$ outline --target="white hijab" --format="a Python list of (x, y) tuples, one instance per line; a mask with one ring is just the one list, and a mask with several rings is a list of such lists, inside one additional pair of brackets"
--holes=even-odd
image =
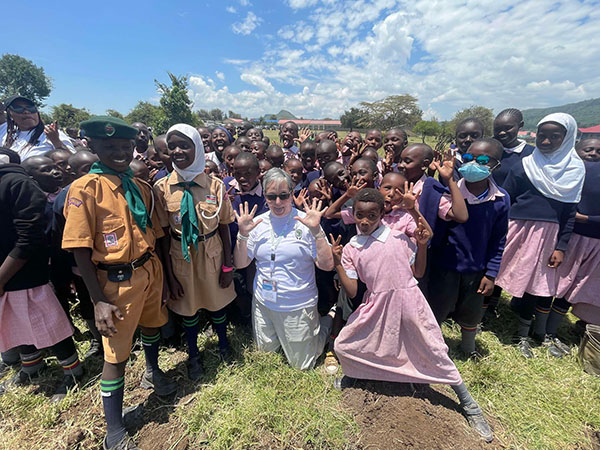
[(527, 176), (536, 189), (546, 197), (565, 203), (579, 203), (585, 176), (585, 167), (582, 160), (577, 154), (574, 147), (577, 131), (577, 125), (575, 120), (571, 115), (563, 113), (553, 113), (543, 118), (538, 124), (538, 129), (543, 123), (552, 122), (560, 124), (567, 130), (562, 144), (557, 150), (549, 154), (544, 154), (536, 147), (533, 152), (522, 160), (525, 172)]
[(166, 135), (167, 141), (169, 136), (172, 132), (177, 131), (191, 139), (195, 147), (195, 151), (194, 160), (191, 165), (184, 169), (179, 169), (173, 162), (173, 169), (186, 181), (192, 181), (195, 177), (204, 172), (205, 164), (205, 154), (204, 149), (200, 135), (194, 127), (186, 124), (180, 123), (172, 126), (168, 131)]

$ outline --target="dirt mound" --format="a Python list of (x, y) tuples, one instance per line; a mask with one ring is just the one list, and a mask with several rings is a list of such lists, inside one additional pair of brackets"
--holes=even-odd
[(459, 412), (457, 402), (447, 396), (438, 389), (420, 385), (415, 392), (408, 384), (358, 381), (350, 388), (343, 389), (343, 403), (352, 411), (361, 430), (361, 436), (357, 448), (382, 449), (413, 448), (424, 449), (490, 449), (503, 448), (497, 443), (486, 444), (469, 428), (465, 418)]

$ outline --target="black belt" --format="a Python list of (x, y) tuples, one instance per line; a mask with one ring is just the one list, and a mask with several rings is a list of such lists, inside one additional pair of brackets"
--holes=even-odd
[(112, 270), (117, 270), (127, 268), (136, 269), (140, 267), (146, 263), (152, 256), (152, 252), (146, 252), (145, 254), (129, 263), (110, 264), (100, 263), (97, 264), (98, 269), (105, 270), (105, 271)]
[[(216, 229), (211, 232), (207, 234), (198, 236), (198, 240), (201, 242), (205, 241), (212, 237), (217, 233), (218, 229)], [(177, 241), (181, 241), (181, 235), (178, 234), (171, 229), (171, 237)]]

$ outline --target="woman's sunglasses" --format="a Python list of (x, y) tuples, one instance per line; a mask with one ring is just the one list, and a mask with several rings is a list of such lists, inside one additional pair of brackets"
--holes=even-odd
[(278, 198), (282, 200), (286, 200), (290, 198), (291, 194), (290, 192), (284, 192), (286, 193), (274, 194), (265, 194), (265, 198), (269, 201), (276, 201), (277, 197)]
[(12, 105), (8, 108), (12, 111), (19, 114), (23, 114), (27, 112), (30, 113), (34, 113), (38, 112), (37, 107), (34, 105), (24, 106), (20, 106)]

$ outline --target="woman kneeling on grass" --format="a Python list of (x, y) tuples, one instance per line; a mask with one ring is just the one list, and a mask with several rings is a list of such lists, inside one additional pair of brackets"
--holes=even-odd
[(249, 212), (247, 203), (240, 205), (240, 211), (235, 213), (239, 228), (233, 262), (237, 268), (245, 268), (256, 258), (257, 273), (254, 280), (253, 319), (254, 339), (259, 350), (275, 352), (281, 347), (292, 366), (303, 370), (312, 368), (322, 352), (331, 327), (332, 318), (328, 316), (320, 318), (317, 308), (318, 293), (315, 281), (315, 266), (326, 271), (333, 269), (333, 256), (325, 235), (320, 226), (320, 222), (325, 209), (321, 209), (321, 202), (314, 200), (311, 205), (305, 204), (305, 212), (298, 211), (292, 204), (293, 184), (288, 174), (276, 167), (267, 171), (263, 178), (263, 187), (269, 211), (255, 218), (256, 206)]
[(367, 290), (363, 302), (351, 316), (335, 341), (335, 352), (346, 375), (341, 379), (336, 380), (336, 387), (349, 386), (354, 378), (405, 383), (435, 383), (450, 384), (459, 398), (461, 409), (474, 429), (488, 442), (493, 440), (492, 432), (478, 405), (469, 393), (456, 367), (447, 354), (448, 349), (429, 305), (418, 287), (415, 277), (422, 277), (426, 267), (427, 245), (432, 236), (431, 227), (420, 218), (415, 233), (416, 245), (402, 232), (394, 231), (380, 223), (384, 213), (384, 196), (375, 189), (365, 188), (354, 197), (353, 212), (359, 234), (351, 239), (348, 245), (342, 248), (339, 237), (333, 244), (334, 263), (342, 284), (349, 297), (356, 296), (358, 278), (366, 284)]

